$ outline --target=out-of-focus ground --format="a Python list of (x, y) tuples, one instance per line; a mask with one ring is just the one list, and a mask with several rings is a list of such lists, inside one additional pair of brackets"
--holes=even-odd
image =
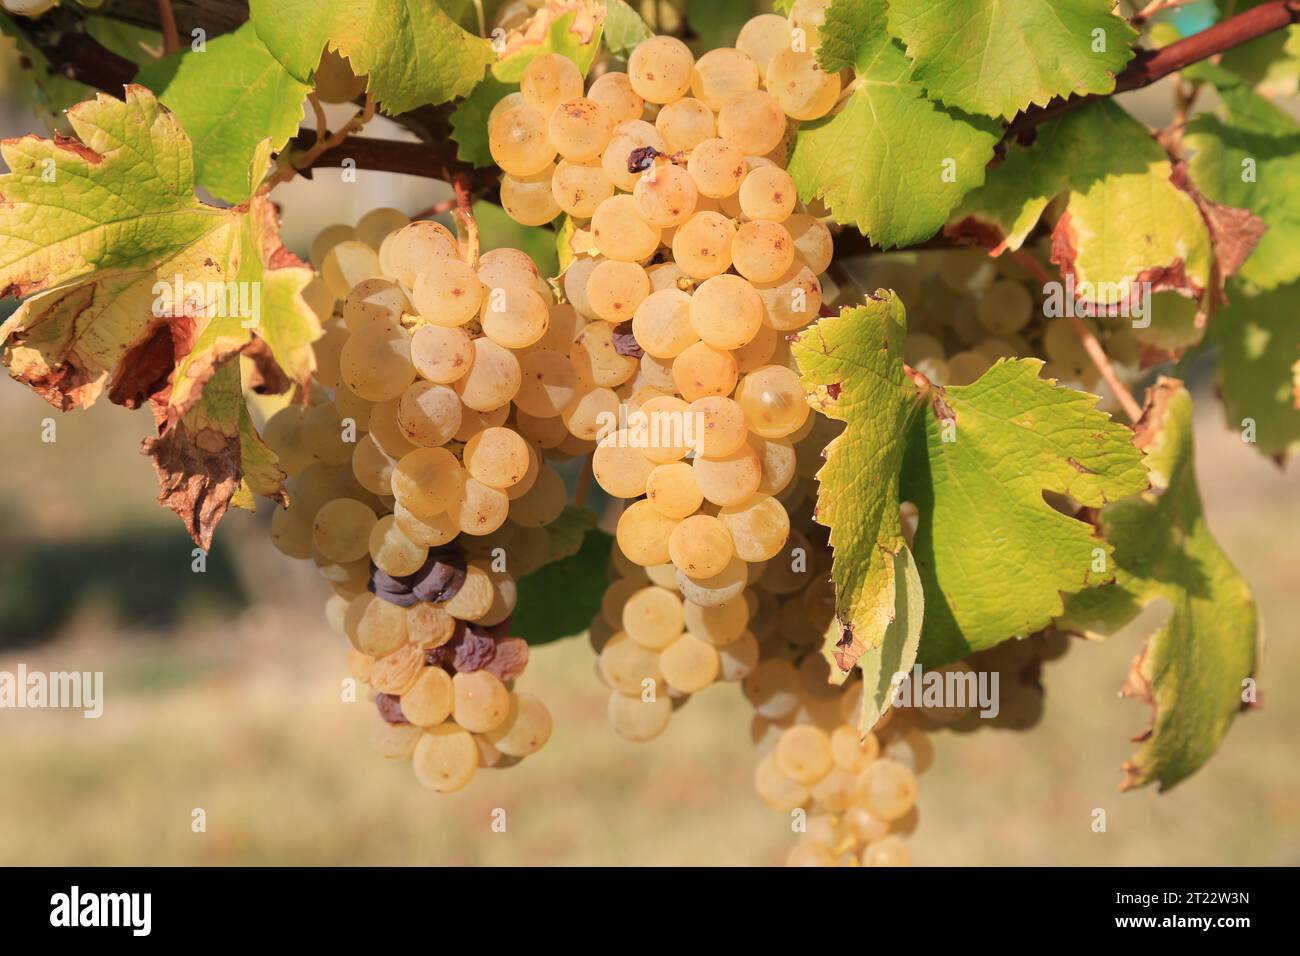
[[(619, 740), (604, 722), (605, 693), (592, 675), (592, 653), (581, 637), (539, 649), (520, 685), (545, 697), (556, 718), (549, 747), (512, 770), (482, 772), (465, 792), (441, 797), (420, 789), (407, 765), (386, 763), (367, 750), (371, 705), (341, 702), (345, 642), (328, 630), (320, 611), (324, 591), (311, 570), (271, 549), (261, 515), (234, 513), (222, 526), (206, 579), (190, 571), (190, 543), (153, 501), (153, 471), (135, 447), (150, 425), (145, 416), (106, 406), (57, 418), (57, 442), (40, 442), (41, 421), (53, 413), (16, 384), (0, 382), (0, 436), (9, 452), (0, 474), (0, 554), (7, 583), (20, 568), (26, 595), (58, 621), (55, 640), (21, 649), (13, 629), (0, 634), (0, 668), (104, 670), (107, 701), (99, 721), (56, 711), (0, 710), (0, 864), (252, 863), (257, 864), (762, 864), (779, 862), (791, 839), (788, 818), (762, 807), (752, 790), (748, 708), (735, 686), (712, 687), (681, 709), (662, 738), (641, 746)], [(1269, 639), (1261, 678), (1265, 708), (1237, 721), (1213, 762), (1170, 794), (1117, 792), (1118, 770), (1146, 716), (1144, 706), (1115, 696), (1139, 640), (1122, 634), (1103, 644), (1079, 644), (1047, 670), (1048, 702), (1043, 723), (1030, 734), (984, 731), (968, 737), (939, 736), (935, 765), (922, 780), (915, 857), (926, 864), (1294, 864), (1300, 861), (1300, 705), (1290, 690), (1300, 678), (1296, 529), (1300, 527), (1300, 483), (1241, 443), (1202, 389), (1197, 456), (1208, 513), (1222, 544), (1255, 588)], [(1092, 811), (1107, 810), (1107, 832), (1092, 832)], [(207, 832), (190, 830), (195, 808), (206, 811)], [(506, 832), (490, 829), (495, 808), (506, 810)]]

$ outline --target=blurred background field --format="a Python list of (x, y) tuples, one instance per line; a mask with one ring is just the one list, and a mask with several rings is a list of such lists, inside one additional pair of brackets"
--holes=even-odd
[[(0, 471), (0, 670), (103, 670), (107, 703), (101, 720), (55, 711), (0, 710), (0, 864), (117, 864), (751, 865), (780, 863), (792, 841), (788, 817), (762, 806), (753, 792), (748, 706), (735, 686), (715, 686), (688, 703), (659, 740), (638, 746), (617, 738), (604, 719), (606, 693), (592, 674), (594, 655), (582, 637), (538, 649), (520, 687), (542, 695), (555, 716), (555, 735), (544, 751), (513, 770), (481, 772), (466, 791), (442, 798), (420, 789), (407, 765), (385, 763), (367, 749), (373, 707), (340, 700), (346, 642), (329, 630), (320, 611), (326, 590), (311, 570), (274, 552), (266, 531), (270, 511), (232, 513), (221, 526), (205, 575), (191, 572), (191, 544), (172, 515), (158, 508), (153, 470), (137, 447), (152, 428), (148, 416), (104, 404), (63, 416), (8, 379), (0, 380), (0, 440), (8, 452)], [(1198, 378), (1198, 463), (1209, 520), (1226, 550), (1255, 588), (1267, 639), (1261, 675), (1264, 708), (1237, 721), (1213, 762), (1170, 794), (1118, 792), (1119, 770), (1147, 716), (1144, 706), (1116, 697), (1140, 638), (1123, 633), (1102, 644), (1077, 643), (1065, 658), (1048, 666), (1046, 716), (1034, 732), (938, 736), (935, 765), (921, 781), (919, 828), (911, 843), (917, 863), (933, 865), (1300, 864), (1300, 682), (1300, 545), (1300, 483), (1242, 443), (1213, 403), (1211, 370), (1202, 364)], [(349, 189), (320, 175), (282, 188), (287, 240), (300, 251), (319, 228), (385, 204), (418, 211), (441, 198), (435, 184), (370, 173)], [(0, 124), (6, 135), (37, 127), (15, 102)], [(1094, 807), (1107, 810), (1107, 832), (1091, 831)], [(57, 442), (40, 440), (46, 418), (57, 421)], [(206, 811), (206, 833), (191, 832), (192, 812)], [(506, 811), (505, 833), (490, 827), (497, 807)]]
[[(556, 733), (549, 747), (514, 770), (484, 772), (462, 793), (440, 798), (420, 789), (406, 764), (387, 764), (368, 752), (371, 705), (341, 702), (345, 646), (320, 615), (323, 590), (313, 571), (274, 552), (263, 527), (268, 514), (235, 512), (223, 523), (205, 576), (190, 572), (190, 543), (171, 516), (156, 508), (151, 465), (135, 451), (150, 421), (107, 405), (57, 419), (57, 442), (39, 441), (48, 407), (15, 384), (1, 382), (0, 436), (10, 453), (0, 474), (0, 669), (104, 670), (106, 706), (99, 721), (56, 711), (0, 710), (0, 864), (767, 864), (779, 862), (791, 840), (788, 819), (761, 806), (753, 792), (748, 708), (735, 686), (716, 686), (692, 700), (657, 741), (640, 746), (622, 741), (607, 726), (589, 647), (581, 637), (538, 649), (521, 686), (542, 695), (556, 714)], [(1118, 770), (1146, 716), (1144, 706), (1115, 697), (1139, 641), (1122, 634), (1103, 644), (1079, 644), (1046, 671), (1047, 705), (1043, 723), (1028, 735), (996, 731), (938, 736), (936, 764), (922, 780), (915, 857), (926, 864), (1294, 864), (1300, 861), (1300, 704), (1290, 689), (1300, 680), (1296, 529), (1300, 527), (1300, 485), (1228, 432), (1203, 389), (1197, 455), (1210, 520), (1226, 549), (1256, 589), (1268, 638), (1262, 674), (1264, 709), (1238, 720), (1213, 762), (1170, 794), (1117, 792)], [(1094, 807), (1107, 809), (1107, 833), (1089, 829)], [(193, 809), (206, 810), (207, 833), (191, 832)], [(497, 807), (507, 811), (506, 833), (489, 828)]]

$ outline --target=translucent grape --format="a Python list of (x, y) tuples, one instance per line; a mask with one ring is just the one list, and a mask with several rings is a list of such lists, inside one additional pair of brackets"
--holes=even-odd
[(705, 279), (725, 273), (732, 265), (732, 246), (736, 232), (735, 226), (728, 217), (712, 211), (697, 211), (689, 220), (677, 229), (672, 239), (671, 246), (675, 262), (685, 273), (695, 279)]
[(312, 543), (316, 550), (325, 557), (338, 562), (357, 561), (369, 553), (369, 534), (377, 519), (374, 511), (364, 503), (350, 498), (338, 498), (327, 503), (318, 510), (312, 524)]
[(385, 241), (379, 254), (379, 263), (384, 275), (395, 279), (406, 289), (413, 289), (420, 273), (426, 270), (438, 259), (457, 259), (459, 251), (455, 237), (441, 224), (431, 220), (417, 220), (391, 234)]
[(761, 74), (765, 75), (769, 63), (773, 56), (790, 46), (791, 42), (791, 23), (786, 18), (775, 14), (761, 14), (748, 20), (741, 29), (735, 46), (750, 57)]
[(633, 193), (636, 209), (641, 218), (650, 225), (663, 228), (675, 227), (689, 219), (697, 206), (698, 192), (694, 180), (685, 169), (670, 163), (662, 163), (655, 166), (638, 180)]
[(769, 60), (766, 75), (766, 85), (769, 92), (776, 97), (785, 113), (792, 118), (805, 121), (816, 119), (827, 114), (838, 100), (841, 85), (838, 73), (828, 73), (822, 69), (810, 51), (796, 51), (788, 45)]
[(420, 737), (412, 757), (412, 763), (416, 778), (425, 787), (439, 793), (450, 793), (465, 788), (478, 768), (479, 752), (471, 734), (461, 727), (449, 722), (427, 729)]
[(729, 532), (717, 518), (710, 515), (698, 514), (686, 518), (677, 524), (669, 539), (669, 556), (673, 563), (688, 576), (700, 578), (712, 577), (723, 570), (734, 554), (734, 549)]
[(690, 634), (683, 634), (662, 651), (660, 658), (660, 668), (669, 686), (679, 692), (688, 694), (703, 690), (716, 679), (719, 671), (719, 652), (710, 644)]
[(379, 255), (369, 246), (356, 240), (348, 239), (335, 244), (324, 256), (321, 269), (322, 278), (336, 299), (345, 299), (354, 285), (365, 279), (380, 275)]
[(758, 89), (760, 79), (758, 68), (747, 54), (737, 49), (724, 47), (711, 50), (697, 60), (691, 78), (691, 90), (693, 95), (715, 112), (720, 111), (726, 103), (738, 94)]
[(746, 444), (748, 430), (743, 409), (732, 399), (721, 396), (708, 396), (691, 401), (688, 412), (693, 418), (694, 434), (698, 437), (694, 449), (697, 455), (709, 458), (726, 457)]
[(643, 481), (643, 488), (649, 502), (662, 514), (669, 518), (679, 520), (695, 513), (703, 502), (703, 495), (696, 484), (692, 467), (684, 462), (678, 461), (654, 466)]
[(662, 107), (655, 119), (655, 126), (663, 138), (670, 153), (688, 151), (701, 142), (715, 136), (715, 118), (710, 108), (698, 99), (685, 97)]
[(392, 207), (377, 207), (366, 212), (358, 219), (355, 230), (355, 238), (367, 244), (377, 252), (386, 236), (410, 223), (410, 218), (400, 210)]
[(630, 504), (620, 517), (616, 529), (616, 538), (619, 548), (628, 559), (641, 566), (663, 564), (669, 561), (669, 538), (678, 522), (663, 515), (647, 501), (639, 500)]
[(363, 280), (352, 287), (346, 297), (342, 313), (344, 323), (349, 332), (356, 333), (372, 325), (388, 325), (399, 324), (403, 315), (411, 311), (411, 305), (405, 293), (395, 281), (383, 277), (372, 277)]
[(743, 153), (735, 145), (721, 138), (712, 138), (699, 143), (691, 152), (687, 165), (687, 169), (701, 194), (713, 198), (728, 197), (738, 190), (747, 172)]
[(986, 288), (976, 303), (976, 313), (979, 320), (989, 331), (999, 335), (1013, 334), (1020, 331), (1030, 320), (1034, 307), (1033, 299), (1029, 292), (1021, 283), (1007, 279), (999, 279)]
[(417, 372), (423, 379), (443, 385), (451, 384), (468, 372), (475, 354), (471, 338), (462, 328), (433, 325), (423, 325), (416, 329), (411, 340), (411, 359)]
[(798, 374), (785, 366), (767, 365), (752, 372), (741, 381), (736, 393), (736, 401), (743, 410), (750, 430), (765, 438), (780, 438), (791, 434), (804, 424), (810, 412)]
[(614, 187), (600, 162), (574, 163), (562, 159), (558, 164), (551, 179), (551, 192), (558, 206), (564, 213), (581, 218), (590, 218), (599, 205), (614, 194)]
[(746, 374), (763, 365), (770, 364), (778, 344), (778, 333), (768, 325), (763, 324), (747, 344), (731, 351), (739, 373)]
[(578, 379), (571, 363), (567, 356), (546, 348), (536, 348), (519, 357), (521, 384), (513, 399), (517, 407), (528, 414), (540, 418), (557, 417), (577, 392)]
[(480, 312), (480, 321), (484, 334), (499, 346), (509, 349), (522, 349), (534, 344), (545, 334), (549, 321), (549, 312), (546, 301), (533, 289), (519, 286), (486, 288)]
[(738, 504), (721, 508), (716, 518), (728, 529), (736, 555), (743, 560), (752, 563), (766, 561), (780, 553), (788, 538), (790, 527), (789, 516), (785, 508), (776, 498), (760, 493)]
[(466, 476), (455, 456), (444, 448), (417, 448), (399, 459), (392, 472), (392, 494), (402, 506), (417, 517), (426, 519), (446, 512), (458, 499)]
[(557, 53), (546, 53), (532, 59), (525, 68), (520, 78), (520, 94), (528, 105), (544, 115), (550, 115), (559, 104), (582, 96), (583, 80), (581, 71), (569, 58)]
[(644, 99), (634, 90), (626, 73), (613, 71), (603, 74), (594, 81), (586, 96), (606, 108), (615, 124), (640, 119), (644, 110)]
[(462, 418), (460, 398), (452, 388), (429, 381), (419, 381), (407, 388), (401, 395), (398, 410), (398, 422), (405, 437), (414, 444), (425, 447), (440, 446), (453, 439), (460, 427)]
[(690, 325), (689, 310), (692, 296), (676, 287), (650, 293), (637, 307), (633, 319), (633, 332), (637, 342), (646, 353), (657, 358), (671, 359), (700, 338)]
[(666, 588), (652, 586), (640, 588), (630, 595), (623, 607), (620, 620), (622, 630), (634, 641), (652, 650), (661, 650), (677, 639), (683, 632), (684, 622), (682, 601), (679, 595)]
[(561, 210), (552, 190), (552, 178), (556, 168), (549, 164), (541, 170), (529, 176), (516, 177), (506, 174), (501, 177), (500, 196), (502, 207), (513, 220), (527, 226), (538, 226), (546, 224), (560, 214)]
[(601, 254), (611, 259), (630, 262), (644, 259), (653, 254), (660, 242), (660, 228), (647, 223), (638, 213), (635, 198), (627, 195), (617, 195), (603, 202), (593, 215), (591, 222), (592, 241)]
[(730, 455), (712, 459), (697, 457), (693, 464), (696, 482), (707, 500), (722, 507), (737, 505), (745, 501), (755, 493), (761, 479), (761, 463), (751, 447), (746, 446)]
[(397, 525), (392, 514), (380, 518), (372, 527), (369, 536), (369, 553), (376, 566), (390, 575), (401, 576), (415, 573), (424, 563), (428, 554), (427, 548), (410, 540)]
[(592, 460), (593, 476), (602, 489), (614, 497), (626, 499), (636, 498), (646, 493), (648, 477), (656, 466), (637, 449), (630, 445), (626, 428), (611, 432), (599, 441)]
[(782, 735), (775, 751), (777, 767), (784, 775), (798, 783), (810, 786), (816, 783), (831, 770), (833, 763), (829, 735), (819, 727), (804, 724), (788, 728)]
[(769, 92), (753, 89), (733, 96), (722, 105), (718, 114), (717, 125), (718, 137), (731, 143), (746, 156), (762, 156), (778, 146), (785, 135), (785, 116), (780, 102)]
[(816, 276), (809, 267), (796, 261), (781, 278), (771, 283), (756, 283), (755, 288), (764, 306), (764, 323), (778, 332), (785, 333), (796, 331), (806, 326), (818, 316), (822, 302), (821, 286)]
[(669, 103), (683, 96), (691, 86), (694, 59), (688, 47), (678, 39), (666, 36), (654, 36), (638, 44), (629, 57), (627, 74), (632, 87), (639, 96), (652, 103)]
[(833, 258), (833, 240), (828, 228), (812, 216), (805, 214), (796, 214), (787, 218), (783, 224), (793, 239), (798, 255), (814, 274), (818, 275), (825, 271)]
[(646, 701), (639, 695), (627, 696), (614, 689), (610, 694), (607, 711), (609, 721), (613, 729), (625, 739), (641, 742), (657, 738), (669, 724), (673, 709), (671, 699), (666, 695)]
[(462, 456), (466, 468), (473, 477), (484, 484), (494, 488), (503, 489), (513, 486), (523, 478), (529, 467), (530, 458), (527, 444), (517, 432), (505, 427), (496, 427), (483, 430), (470, 439), (465, 445)]
[(571, 347), (570, 356), (576, 374), (581, 382), (592, 386), (615, 387), (628, 381), (636, 374), (638, 363), (635, 357), (619, 353), (614, 344), (614, 325), (599, 321), (584, 327)]
[(507, 518), (511, 503), (505, 492), (485, 484), (472, 477), (467, 477), (461, 487), (459, 497), (450, 510), (460, 529), (465, 534), (479, 536), (490, 534), (500, 528)]
[(344, 345), (340, 355), (340, 377), (353, 393), (369, 401), (381, 402), (398, 397), (415, 378), (415, 370), (411, 362), (410, 335), (400, 326), (392, 324), (374, 324), (354, 333)]
[(606, 260), (599, 263), (589, 276), (587, 287), (587, 298), (593, 311), (598, 318), (608, 322), (619, 323), (630, 319), (638, 306), (650, 293), (650, 283), (645, 269), (636, 263)]
[(787, 230), (779, 223), (764, 221), (752, 221), (741, 224), (732, 246), (733, 262), (737, 272), (751, 281), (757, 283), (769, 283), (778, 281), (793, 265), (795, 253), (794, 241)]
[(561, 418), (571, 435), (585, 441), (595, 441), (612, 432), (617, 419), (619, 396), (609, 388), (596, 386), (578, 389), (570, 403), (561, 411)]
[(454, 387), (462, 402), (470, 408), (483, 413), (500, 408), (510, 401), (518, 390), (521, 380), (519, 361), (510, 350), (487, 338), (474, 339), (474, 358), (468, 372), (455, 381)]
[(550, 142), (548, 132), (547, 113), (529, 105), (503, 111), (488, 123), (489, 153), (504, 172), (512, 176), (525, 177), (541, 172), (555, 159), (556, 149)]
[(487, 733), (487, 738), (503, 754), (515, 758), (528, 756), (540, 750), (550, 738), (552, 731), (552, 718), (544, 703), (532, 694), (510, 694), (510, 710), (505, 720)]
[(696, 290), (690, 301), (689, 316), (691, 327), (703, 342), (718, 350), (728, 350), (741, 347), (753, 337), (762, 323), (762, 302), (751, 284), (740, 276), (725, 274), (706, 279)]
[(719, 350), (702, 341), (688, 346), (673, 359), (672, 374), (678, 391), (684, 399), (691, 401), (711, 395), (729, 395), (735, 387), (737, 378), (735, 359), (725, 350)]
[(637, 149), (651, 148), (660, 153), (668, 153), (667, 145), (654, 125), (638, 119), (625, 122), (616, 127), (602, 158), (602, 168), (610, 181), (619, 189), (631, 192), (642, 173), (629, 171), (628, 160), (631, 153)]

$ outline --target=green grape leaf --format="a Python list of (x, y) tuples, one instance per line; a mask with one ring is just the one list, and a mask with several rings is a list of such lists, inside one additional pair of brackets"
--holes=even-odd
[(1230, 426), (1255, 442), (1259, 452), (1286, 458), (1300, 449), (1300, 392), (1295, 391), (1295, 369), (1300, 356), (1300, 285), (1293, 284), (1266, 291), (1251, 289), (1239, 283), (1231, 287), (1230, 304), (1215, 313), (1208, 332), (1220, 351), (1218, 364), (1220, 388)]
[(596, 527), (599, 519), (595, 513), (586, 508), (566, 506), (561, 515), (546, 527), (551, 549), (550, 561), (562, 560), (578, 552), (587, 533)]
[(1205, 521), (1194, 468), (1192, 400), (1180, 381), (1162, 377), (1151, 391), (1135, 438), (1145, 452), (1153, 490), (1136, 498), (1108, 505), (1099, 516), (1104, 534), (1114, 547), (1115, 583), (1071, 597), (1060, 626), (1089, 633), (1109, 633), (1131, 621), (1145, 606), (1162, 599), (1172, 612), (1134, 660), (1123, 694), (1148, 701), (1152, 708), (1151, 727), (1138, 738), (1144, 744), (1125, 766), (1124, 789), (1156, 782), (1163, 791), (1189, 776), (1213, 755), (1246, 698), (1246, 682), (1256, 672), (1258, 628), (1257, 610), (1250, 590), (1212, 536)]
[(1149, 282), (1151, 291), (1172, 290), (1199, 299), (1210, 283), (1212, 254), (1209, 234), (1194, 199), (1172, 181), (1173, 167), (1167, 155), (1143, 126), (1111, 101), (1100, 101), (1043, 125), (1032, 148), (1011, 146), (1004, 162), (989, 172), (987, 184), (968, 195), (945, 232), (972, 237), (994, 247), (993, 254), (1020, 247), (1054, 199), (1064, 194), (1065, 206), (1053, 230), (1052, 261), (1074, 277), (1079, 299), (1099, 300), (1085, 294), (1088, 288), (1112, 290), (1121, 297), (1137, 293), (1141, 283)]
[(555, 244), (555, 234), (551, 230), (524, 226), (509, 217), (499, 205), (481, 200), (475, 203), (473, 208), (479, 231), (481, 249), (486, 252), (496, 248), (517, 249), (526, 253), (532, 258), (542, 276), (551, 276), (557, 274), (557, 250)]
[(501, 99), (518, 89), (524, 69), (539, 55), (558, 52), (574, 62), (585, 76), (599, 54), (605, 7), (596, 0), (578, 0), (577, 10), (572, 2), (551, 0), (522, 25), (506, 34), (498, 43), (498, 54), (487, 74), (456, 107), (450, 118), (459, 159), (479, 167), (494, 165), (488, 145), (488, 119), (492, 110)]
[[(1252, 87), (1262, 84), (1283, 84), (1291, 80), (1290, 92), (1294, 91), (1294, 80), (1300, 73), (1300, 30), (1293, 24), (1282, 30), (1274, 31), (1225, 51), (1217, 59), (1217, 68), (1231, 72)], [(1269, 0), (1216, 0), (1220, 19), (1244, 12)], [(1184, 71), (1184, 76), (1197, 77), (1202, 66), (1207, 65), (1202, 63)]]
[(795, 0), (773, 0), (772, 6), (774, 12), (787, 17), (791, 13)]
[[(11, 172), (0, 177), (0, 288), (6, 296), (30, 296), (0, 329), (10, 374), (63, 410), (89, 405), (106, 389), (112, 402), (133, 408), (148, 403), (161, 429), (149, 452), (159, 465), (163, 500), (183, 517), (192, 536), (206, 548), (215, 523), (241, 484), (229, 474), (241, 468), (239, 415), (224, 395), (204, 396), (214, 380), (225, 385), (241, 351), (262, 340), (285, 371), (305, 386), (315, 368), (310, 343), (320, 334), (319, 323), (301, 295), (312, 273), (280, 245), (276, 212), (264, 196), (228, 210), (207, 205), (196, 199), (192, 148), (178, 122), (145, 87), (130, 85), (124, 101), (101, 95), (69, 110), (68, 117), (79, 139), (51, 141), (32, 136), (0, 143), (0, 151)], [(250, 453), (256, 487), (275, 492), (279, 481)], [(267, 165), (270, 144), (263, 140), (253, 155), (248, 181)]]
[(489, 41), (468, 32), (457, 24), (467, 4), (462, 0), (350, 0), (344, 4), (333, 0), (250, 0), (250, 17), (259, 38), (290, 74), (301, 83), (310, 83), (327, 43), (349, 60), (355, 74), (369, 76), (367, 89), (386, 113), (397, 114), (428, 104), (439, 104), (466, 94), (479, 82), (493, 55)]
[(804, 202), (821, 197), (838, 223), (853, 224), (879, 246), (887, 248), (923, 241), (939, 230), (966, 193), (985, 182), (985, 168), (1001, 135), (998, 127), (988, 119), (968, 116), (934, 103), (909, 76), (911, 67), (901, 46), (881, 29), (864, 29), (864, 24), (884, 24), (886, 0), (840, 0), (831, 7), (821, 33), (823, 46), (838, 44), (852, 48), (858, 86), (838, 112), (801, 126), (787, 167)]
[(1045, 490), (1068, 496), (1090, 508), (1145, 490), (1147, 478), (1130, 431), (1094, 408), (1098, 398), (1037, 378), (1043, 363), (1036, 359), (1000, 360), (972, 385), (931, 389), (931, 411), (913, 425), (902, 471), (901, 496), (920, 511), (912, 549), (927, 594), (920, 658), (925, 667), (939, 666), (1012, 637), (1023, 637), (1040, 630), (1062, 613), (1062, 595), (1110, 582), (1110, 545), (1096, 536), (1093, 526), (1055, 510), (1042, 498)]
[(1134, 55), (1132, 45), (1139, 33), (1114, 11), (1114, 0), (950, 0), (889, 0), (889, 32), (903, 41), (914, 64), (912, 79), (924, 87), (932, 98), (970, 113), (1010, 119), (1031, 104), (1044, 105), (1054, 97), (1075, 94), (1108, 94), (1114, 90), (1116, 75)]
[(303, 99), (311, 87), (294, 79), (263, 45), (250, 22), (233, 33), (213, 38), (202, 52), (186, 50), (143, 67), (136, 80), (152, 90), (181, 123), (193, 145), (197, 182), (215, 196), (235, 204), (249, 198), (249, 166), (260, 143), (269, 136), (272, 148), (278, 151), (299, 128)]
[[(64, 75), (52, 68), (47, 57), (29, 41), (12, 18), (6, 12), (0, 11), (0, 34), (7, 39), (0, 41), (0, 51), (6, 64), (16, 61), (22, 69), (8, 69), (8, 76), (21, 82), (24, 92), (49, 128), (67, 132), (69, 128), (63, 114), (67, 108), (93, 95), (93, 89)], [(9, 47), (18, 57), (10, 56)]]
[(685, 12), (687, 22), (696, 36), (700, 54), (716, 48), (734, 46), (741, 28), (757, 12), (753, 0), (705, 0), (687, 5)]
[(1190, 155), (1188, 171), (1196, 189), (1214, 203), (1250, 209), (1269, 227), (1239, 271), (1240, 276), (1267, 290), (1300, 278), (1300, 124), (1242, 85), (1226, 83), (1220, 87), (1227, 119), (1204, 113), (1192, 119), (1185, 128), (1184, 144)]
[(518, 85), (501, 82), (489, 73), (469, 94), (457, 104), (450, 117), (453, 138), (457, 145), (457, 158), (478, 167), (492, 166), (494, 162), (489, 149), (488, 132), (488, 121), (492, 110), (501, 99), (518, 89)]
[(895, 612), (896, 558), (905, 548), (899, 520), (899, 476), (910, 426), (924, 405), (904, 369), (902, 345), (906, 330), (905, 309), (895, 293), (887, 292), (863, 305), (823, 318), (791, 339), (791, 346), (810, 405), (827, 417), (847, 423), (845, 429), (825, 448), (826, 463), (818, 473), (819, 490), (816, 520), (830, 529), (837, 619), (827, 637), (826, 654), (846, 674), (865, 653), (882, 645)]
[(651, 37), (653, 33), (636, 11), (623, 0), (605, 0), (604, 41), (606, 48), (611, 54), (624, 59), (637, 44)]
[[(613, 537), (605, 532), (593, 529), (585, 533), (578, 551), (519, 578), (516, 609), (512, 619), (512, 631), (531, 645), (539, 645), (582, 633), (599, 611), (603, 595), (608, 583), (606, 570), (613, 544)], [(563, 600), (556, 600), (556, 595), (563, 595)]]
[(893, 558), (895, 586), (893, 619), (887, 627), (881, 644), (863, 653), (856, 663), (862, 672), (864, 693), (859, 727), (864, 734), (869, 731), (892, 705), (900, 675), (909, 675), (916, 661), (922, 631), (924, 602), (923, 585), (911, 551), (905, 547)]

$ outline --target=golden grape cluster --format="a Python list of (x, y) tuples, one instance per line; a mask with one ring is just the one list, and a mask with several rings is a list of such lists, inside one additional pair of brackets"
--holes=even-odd
[(289, 404), (269, 420), (263, 433), (289, 477), (290, 506), (273, 515), (272, 538), (290, 556), (313, 560), (334, 591), (326, 615), (352, 644), (352, 675), (373, 693), (379, 716), (372, 741), (384, 757), (412, 759), (419, 782), (441, 793), (461, 789), (479, 767), (507, 766), (543, 747), (551, 731), (550, 715), (538, 698), (512, 690), (528, 659), (527, 643), (509, 634), (518, 578), (549, 560), (550, 543), (546, 528), (564, 509), (566, 492), (562, 477), (544, 460), (586, 450), (583, 442), (541, 443), (528, 415), (545, 404), (545, 390), (525, 370), (530, 352), (570, 338), (572, 308), (555, 305), (550, 288), (526, 253), (502, 248), (481, 255), (436, 221), (412, 221), (396, 210), (376, 209), (352, 226), (330, 226), (316, 238), (311, 254), (321, 273), (304, 293), (325, 327), (315, 347), (318, 369), (309, 405)]

